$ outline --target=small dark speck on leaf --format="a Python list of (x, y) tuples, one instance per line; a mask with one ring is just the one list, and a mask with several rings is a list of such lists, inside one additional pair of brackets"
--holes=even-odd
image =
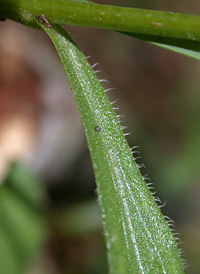
[(100, 132), (101, 130), (100, 126), (96, 126), (95, 129), (97, 132)]

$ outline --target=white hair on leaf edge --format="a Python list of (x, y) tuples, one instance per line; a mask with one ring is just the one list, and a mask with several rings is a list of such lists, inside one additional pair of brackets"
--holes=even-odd
[(116, 103), (117, 102), (119, 102), (119, 99), (117, 99), (109, 103), (112, 105)]
[[(169, 227), (178, 246), (182, 243), (180, 239), (181, 234), (176, 231), (174, 221), (170, 218), (168, 216), (164, 216), (165, 220), (166, 220)], [(153, 183), (149, 182), (151, 183), (146, 183), (146, 184), (159, 208), (159, 209), (163, 208), (166, 204), (167, 202), (162, 203), (160, 199), (157, 197), (155, 197), (156, 192), (154, 186), (153, 188)], [(140, 147), (138, 146), (134, 146), (130, 148), (134, 161), (135, 161), (138, 168), (138, 169), (145, 168), (144, 162), (143, 164), (137, 164), (136, 160), (141, 159), (141, 156), (135, 157), (134, 158), (134, 154), (140, 153), (140, 151), (136, 151), (135, 149)], [(183, 253), (182, 249), (179, 246), (179, 252), (183, 269), (187, 269), (187, 265), (185, 261), (182, 257)], [(122, 120), (122, 117), (124, 120), (124, 115), (116, 115), (117, 118), (119, 123), (121, 124)], [(116, 88), (108, 88), (103, 90), (105, 93), (111, 91), (116, 90)], [(108, 80), (104, 79), (100, 79), (99, 82), (102, 83), (110, 83)], [(144, 181), (150, 180), (147, 176), (149, 175), (147, 174), (143, 176), (142, 176)], [(91, 66), (93, 70), (100, 63), (95, 63)], [(118, 99), (111, 102), (109, 103), (112, 105), (119, 101)], [(127, 129), (127, 126), (120, 125), (121, 127), (122, 130)], [(124, 133), (124, 137), (131, 135), (131, 133)], [(94, 73), (96, 74), (101, 72), (101, 70), (95, 70)], [(117, 107), (113, 107), (114, 112), (115, 111), (120, 109)], [(86, 59), (87, 59), (91, 58), (90, 57), (89, 55)]]
[(117, 88), (110, 88), (103, 90), (106, 92), (110, 91), (117, 90)]
[(87, 61), (89, 59), (92, 57), (90, 56), (87, 56), (85, 57)]
[(101, 70), (95, 70), (94, 73), (97, 74), (101, 72)]
[(99, 81), (100, 83), (105, 82), (106, 83), (110, 83), (108, 80), (104, 79), (99, 79)]
[(92, 65), (91, 66), (92, 70), (93, 69), (98, 65), (99, 65), (98, 61), (97, 63), (95, 63)]

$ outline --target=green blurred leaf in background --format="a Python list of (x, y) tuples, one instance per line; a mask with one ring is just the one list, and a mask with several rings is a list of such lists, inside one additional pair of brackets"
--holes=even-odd
[(15, 163), (11, 165), (9, 172), (1, 184), (0, 189), (0, 274), (19, 274), (26, 273), (29, 265), (35, 254), (41, 250), (45, 242), (46, 229), (45, 224), (45, 220), (41, 211), (41, 206), (45, 201), (45, 197), (42, 185), (29, 171), (26, 167)]

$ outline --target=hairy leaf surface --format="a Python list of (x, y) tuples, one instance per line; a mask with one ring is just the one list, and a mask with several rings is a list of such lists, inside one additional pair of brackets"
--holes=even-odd
[(46, 28), (44, 24), (39, 23), (49, 36), (53, 42), (58, 52), (72, 87), (83, 124), (93, 164), (97, 185), (98, 198), (101, 207), (103, 223), (106, 240), (110, 270), (110, 273), (153, 273), (183, 273), (179, 252), (177, 245), (168, 225), (145, 182), (134, 160), (115, 113), (106, 95), (104, 90), (87, 60), (65, 31), (60, 26), (55, 26), (51, 29)]

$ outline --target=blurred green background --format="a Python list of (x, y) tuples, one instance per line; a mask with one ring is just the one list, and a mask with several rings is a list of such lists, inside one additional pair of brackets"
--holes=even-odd
[[(57, 274), (63, 273), (78, 274), (99, 274), (108, 272), (100, 213), (96, 198), (94, 177), (85, 137), (73, 96), (60, 61), (53, 46), (43, 32), (25, 27), (10, 21), (0, 23), (0, 209), (0, 273)], [(97, 77), (109, 80), (105, 88), (116, 87), (116, 89), (108, 94), (111, 101), (118, 99), (119, 110), (116, 114), (124, 114), (124, 124), (132, 134), (128, 138), (129, 146), (138, 146), (142, 158), (137, 161), (147, 167), (141, 170), (154, 184), (158, 196), (162, 202), (167, 202), (162, 212), (174, 220), (182, 242), (181, 246), (188, 267), (185, 273), (200, 274), (200, 163), (200, 97), (199, 86), (200, 62), (188, 58), (111, 31), (74, 27), (66, 27), (72, 37), (87, 56), (91, 56), (89, 61), (92, 65), (97, 62), (96, 70), (101, 70)], [(156, 0), (147, 3), (141, 0), (135, 1), (98, 1), (101, 3), (199, 14), (200, 2), (195, 0), (188, 1)]]

